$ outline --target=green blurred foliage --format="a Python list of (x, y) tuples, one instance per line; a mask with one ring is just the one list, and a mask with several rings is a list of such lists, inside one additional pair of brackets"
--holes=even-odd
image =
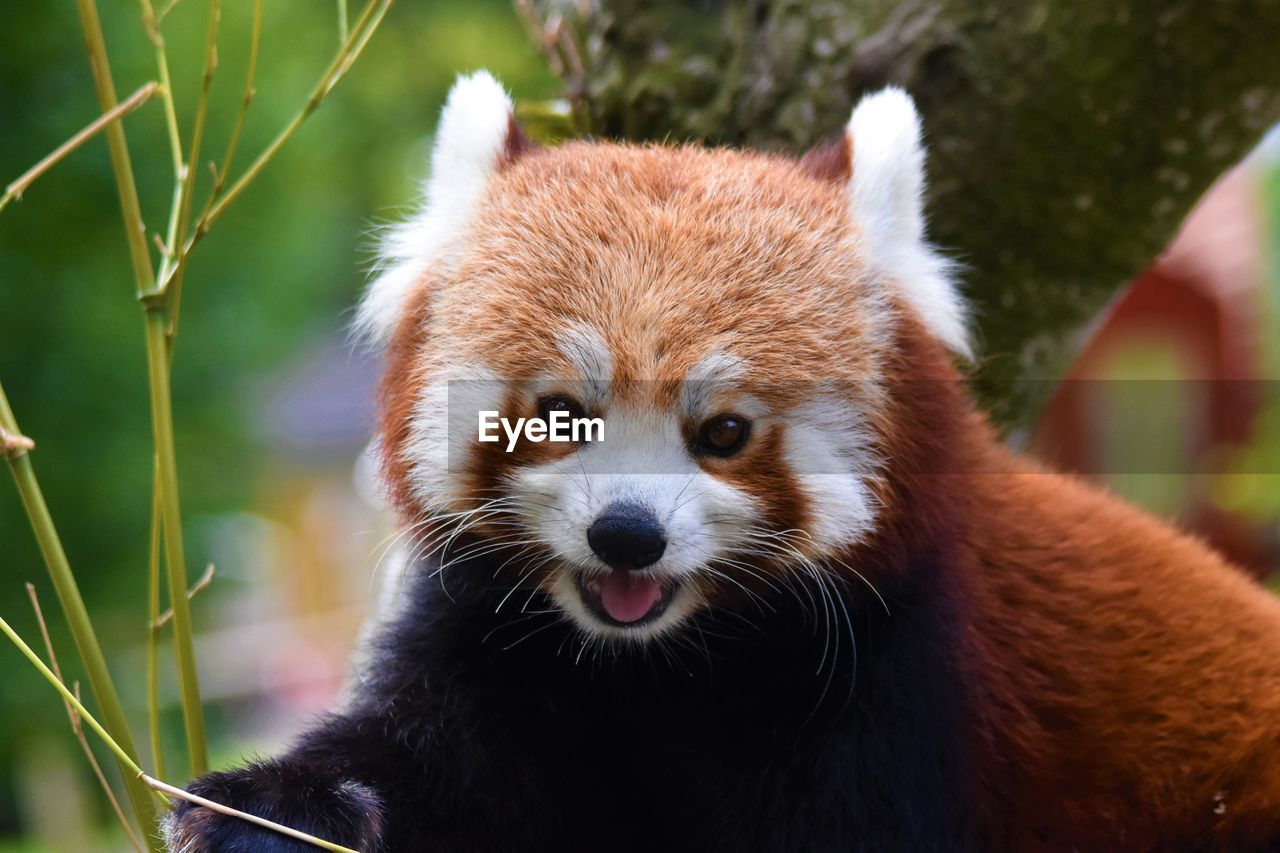
[[(240, 510), (252, 502), (267, 449), (256, 445), (247, 424), (251, 385), (310, 339), (341, 330), (365, 276), (373, 227), (414, 199), (416, 182), (425, 175), (432, 125), (454, 74), (482, 66), (495, 71), (519, 98), (548, 98), (557, 85), (504, 0), (400, 1), (353, 71), (197, 251), (187, 277), (174, 369), (174, 403), (190, 576), (197, 577), (207, 555), (198, 535), (201, 517)], [(105, 143), (99, 138), (61, 164), (0, 215), (0, 373), (24, 432), (38, 441), (34, 464), (119, 682), (141, 682), (143, 673), (122, 671), (117, 654), (145, 637), (145, 561), (150, 493), (150, 430), (141, 313), (136, 303)], [(0, 180), (6, 184), (98, 114), (77, 15), (72, 3), (18, 3), (7, 5), (0, 33)], [(257, 83), (233, 177), (294, 113), (338, 44), (335, 3), (268, 3)], [(16, 832), (12, 767), (18, 745), (36, 735), (65, 731), (66, 722), (52, 692), (10, 650), (0, 652), (0, 836)], [(38, 638), (21, 583), (37, 581), (70, 677), (77, 677), (73, 653), (14, 489), (0, 484), (0, 610), (27, 638)], [(225, 0), (206, 154), (220, 160), (242, 94), (252, 3)], [(148, 229), (162, 232), (173, 180), (158, 100), (125, 120)], [(201, 74), (208, 3), (184, 0), (164, 23), (180, 116), (187, 133)], [(100, 9), (121, 98), (155, 75), (152, 53), (132, 0), (101, 0)], [(205, 165), (197, 202), (202, 201), (210, 180)]]

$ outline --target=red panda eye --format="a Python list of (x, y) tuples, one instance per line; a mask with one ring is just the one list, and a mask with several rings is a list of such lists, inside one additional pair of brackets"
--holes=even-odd
[(736, 453), (745, 445), (750, 433), (750, 420), (731, 414), (724, 414), (709, 419), (701, 425), (695, 438), (695, 450), (699, 453), (723, 457), (731, 456)]
[(570, 419), (576, 419), (584, 417), (584, 407), (571, 397), (553, 395), (540, 398), (537, 405), (538, 418), (549, 422), (551, 413), (555, 411), (562, 411), (567, 413)]

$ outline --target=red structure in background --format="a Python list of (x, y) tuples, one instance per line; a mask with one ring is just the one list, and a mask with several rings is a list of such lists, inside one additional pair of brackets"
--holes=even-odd
[[(1214, 461), (1247, 440), (1259, 408), (1263, 366), (1258, 309), (1263, 278), (1261, 212), (1254, 176), (1246, 163), (1222, 178), (1192, 211), (1167, 251), (1116, 300), (1052, 399), (1029, 442), (1034, 453), (1059, 468), (1106, 480), (1109, 469), (1095, 427), (1107, 414), (1096, 412), (1098, 380), (1129, 378), (1117, 361), (1121, 353), (1137, 344), (1166, 348), (1180, 380), (1197, 390), (1186, 428), (1184, 472), (1212, 474)], [(1183, 526), (1205, 538), (1228, 557), (1261, 576), (1274, 570), (1280, 555), (1273, 532), (1216, 507), (1209, 498), (1205, 477), (1190, 477), (1193, 484), (1177, 514)]]

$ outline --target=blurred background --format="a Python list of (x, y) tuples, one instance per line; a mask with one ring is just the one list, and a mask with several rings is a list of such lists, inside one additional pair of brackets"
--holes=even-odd
[[(213, 562), (217, 576), (193, 608), (215, 766), (274, 749), (337, 699), (362, 619), (370, 609), (390, 530), (370, 490), (365, 452), (378, 364), (348, 345), (347, 322), (368, 266), (373, 230), (412, 201), (425, 170), (435, 117), (455, 73), (483, 66), (492, 69), (520, 99), (552, 98), (560, 88), (506, 0), (398, 4), (350, 76), (200, 247), (188, 275), (174, 370), (174, 405), (190, 574)], [(1046, 459), (1105, 481), (1114, 489), (1202, 534), (1263, 579), (1280, 567), (1280, 401), (1280, 142), (1275, 134), (1209, 192), (1165, 253), (1121, 295), (1093, 329), (1089, 345), (1035, 427), (1013, 437)], [(24, 432), (38, 440), (37, 471), (129, 711), (142, 733), (147, 534), (150, 501), (151, 443), (143, 338), (105, 145), (96, 140), (61, 164), (0, 217), (0, 373)], [(0, 851), (122, 849), (122, 843), (48, 685), (7, 647), (0, 663)], [(98, 114), (74, 7), (61, 4), (9, 4), (0, 34), (0, 178), (7, 183)], [(333, 4), (268, 4), (256, 93), (241, 147), (241, 167), (296, 109), (337, 44)], [(26, 638), (39, 636), (22, 589), (33, 580), (51, 614), (58, 610), (14, 489), (0, 483), (0, 611)], [(125, 122), (149, 225), (162, 223), (171, 185), (160, 109), (150, 104)], [(238, 106), (252, 6), (226, 3), (209, 143), (217, 152)], [(121, 94), (152, 78), (153, 67), (135, 4), (103, 2), (100, 7)], [(205, 21), (203, 4), (178, 5), (166, 24), (180, 110), (194, 101)], [(173, 782), (185, 777), (175, 685), (164, 682)], [(50, 623), (69, 678), (78, 677), (70, 638), (56, 615)]]

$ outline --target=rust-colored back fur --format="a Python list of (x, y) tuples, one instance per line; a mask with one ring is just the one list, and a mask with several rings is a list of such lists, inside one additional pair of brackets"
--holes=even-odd
[(900, 337), (892, 397), (899, 404), (893, 445), (895, 495), (879, 538), (865, 547), (868, 554), (899, 546), (894, 537), (941, 537), (963, 552), (954, 580), (966, 619), (975, 710), (984, 723), (974, 739), (984, 823), (992, 847), (1014, 850), (1257, 850), (1280, 833), (1280, 601), (1194, 538), (1073, 476), (1053, 472), (1005, 448), (967, 398), (940, 348), (909, 322)]
[(1002, 767), (1007, 787), (1001, 824), (1053, 827), (1054, 850), (1071, 838), (1083, 849), (1131, 844), (1138, 849), (1170, 849), (1200, 835), (1220, 841), (1224, 849), (1248, 849), (1274, 836), (1280, 823), (1280, 602), (1194, 539), (1077, 479), (1045, 471), (989, 442), (983, 454), (985, 473), (972, 476), (973, 638), (989, 665), (985, 681), (1015, 724), (992, 734), (991, 759)]

